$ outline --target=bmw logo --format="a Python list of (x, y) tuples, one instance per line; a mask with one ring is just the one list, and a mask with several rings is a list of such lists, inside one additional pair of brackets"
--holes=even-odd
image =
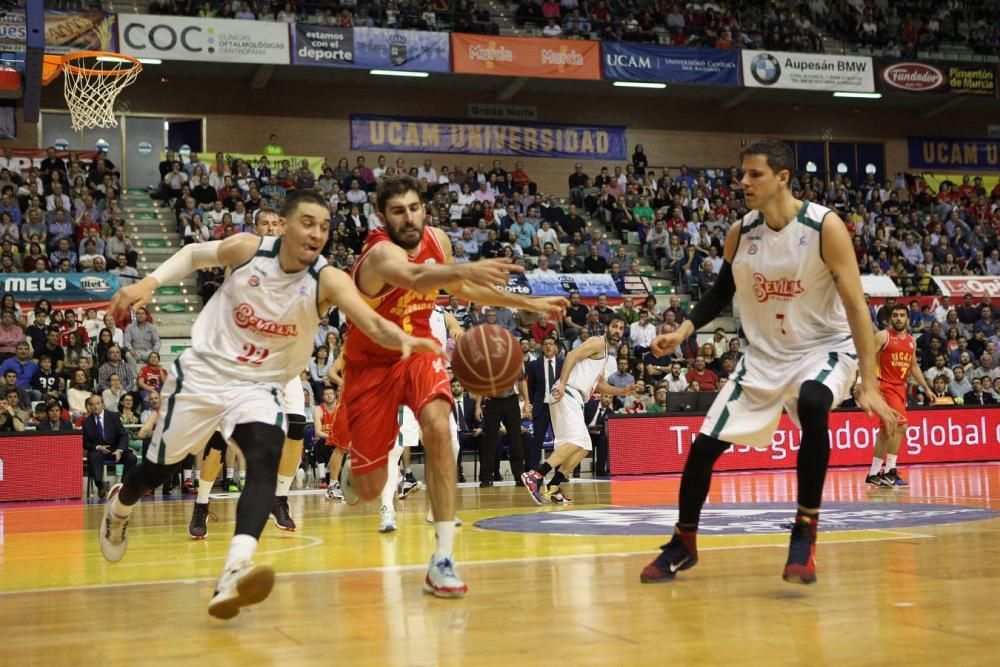
[(780, 63), (775, 57), (768, 53), (761, 53), (754, 57), (750, 66), (750, 71), (754, 79), (762, 85), (767, 86), (773, 85), (779, 80), (781, 72)]

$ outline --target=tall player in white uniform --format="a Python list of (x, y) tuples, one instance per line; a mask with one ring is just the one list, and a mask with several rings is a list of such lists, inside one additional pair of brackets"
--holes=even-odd
[[(286, 531), (295, 531), (297, 527), (289, 512), (287, 495), (301, 459), (304, 442), (305, 422), (305, 405), (301, 382), (297, 375), (288, 382), (283, 393), (283, 406), (288, 424), (287, 433), (279, 466), (276, 493), (271, 514), (277, 527)], [(197, 498), (194, 505), (188, 531), (190, 539), (201, 540), (207, 536), (207, 519), (209, 515), (209, 500), (213, 485), (221, 469), (225, 440), (217, 431), (210, 439), (205, 449), (200, 471)], [(259, 237), (281, 236), (284, 232), (284, 222), (276, 210), (263, 208), (254, 212), (254, 233)]]
[(329, 268), (320, 252), (328, 237), (330, 214), (324, 197), (314, 190), (290, 192), (281, 212), (285, 222), (285, 236), (264, 238), (242, 233), (221, 241), (187, 245), (140, 282), (120, 290), (111, 301), (112, 312), (147, 304), (158, 286), (182, 279), (197, 269), (218, 266), (232, 267), (232, 274), (199, 315), (192, 330), (192, 346), (176, 361), (161, 393), (166, 412), (157, 425), (145, 460), (111, 490), (99, 530), (99, 544), (106, 560), (117, 563), (127, 549), (126, 532), (132, 510), (145, 491), (161, 484), (188, 453), (199, 452), (216, 429), (243, 451), (247, 464), (247, 482), (237, 507), (235, 534), (208, 612), (219, 618), (235, 617), (241, 607), (263, 601), (273, 588), (274, 572), (268, 565), (257, 566), (251, 561), (273, 503), (286, 422), (280, 394), (308, 360), (321, 313), (335, 306), (382, 346), (401, 350), (403, 355), (424, 350), (443, 355), (435, 341), (411, 337), (367, 307), (347, 273)]
[[(549, 399), (551, 420), (554, 438), (553, 454), (535, 470), (525, 472), (521, 477), (526, 489), (537, 504), (542, 504), (543, 494), (554, 504), (565, 504), (573, 501), (562, 492), (561, 485), (592, 449), (592, 442), (584, 416), (584, 407), (595, 389), (603, 394), (622, 396), (632, 393), (634, 385), (618, 388), (607, 383), (606, 378), (617, 366), (613, 352), (617, 350), (625, 329), (625, 320), (619, 315), (614, 315), (608, 323), (604, 337), (592, 337), (568, 353), (564, 362), (559, 380), (552, 388)], [(544, 478), (552, 469), (556, 470), (546, 490)]]
[(750, 346), (713, 404), (688, 455), (680, 487), (679, 516), (672, 539), (641, 573), (642, 583), (666, 582), (698, 562), (696, 535), (701, 509), (708, 494), (713, 464), (734, 442), (767, 449), (784, 408), (802, 430), (797, 462), (798, 502), (783, 579), (806, 584), (816, 582), (815, 555), (816, 530), (829, 453), (828, 419), (830, 410), (850, 394), (860, 367), (856, 401), (867, 413), (876, 413), (888, 433), (895, 431), (897, 415), (886, 405), (877, 385), (874, 340), (849, 233), (841, 219), (828, 208), (794, 198), (789, 188), (795, 161), (789, 145), (767, 139), (750, 145), (741, 154), (743, 177), (741, 182), (750, 212), (727, 232), (723, 266), (717, 281), (674, 333), (657, 336), (651, 345), (655, 356), (665, 356), (715, 317), (735, 298)]

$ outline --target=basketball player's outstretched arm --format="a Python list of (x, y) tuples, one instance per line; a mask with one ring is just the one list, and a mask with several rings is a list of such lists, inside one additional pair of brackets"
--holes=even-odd
[(398, 326), (380, 316), (363, 300), (352, 279), (347, 273), (333, 268), (320, 270), (318, 303), (320, 312), (325, 312), (336, 306), (353, 326), (360, 329), (379, 345), (388, 349), (400, 350), (404, 359), (412, 353), (429, 352), (443, 357), (444, 353), (435, 340), (415, 337), (407, 334)]
[(191, 244), (185, 246), (166, 260), (151, 274), (134, 284), (120, 289), (113, 297), (109, 308), (112, 313), (117, 313), (130, 308), (138, 308), (147, 304), (151, 299), (156, 289), (162, 285), (179, 282), (197, 270), (220, 266), (238, 266), (251, 258), (259, 246), (261, 238), (249, 233), (241, 233), (220, 241)]
[(879, 390), (877, 380), (875, 339), (871, 332), (871, 322), (865, 301), (857, 261), (853, 251), (851, 239), (845, 224), (836, 214), (831, 212), (824, 218), (821, 229), (821, 243), (822, 255), (844, 305), (857, 352), (861, 382), (856, 392), (856, 403), (869, 414), (875, 413), (882, 423), (887, 435), (894, 435), (899, 416), (887, 405)]

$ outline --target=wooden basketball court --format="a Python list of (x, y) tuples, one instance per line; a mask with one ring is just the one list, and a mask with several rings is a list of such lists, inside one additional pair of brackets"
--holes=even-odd
[[(186, 533), (192, 501), (147, 501), (135, 512), (126, 559), (112, 566), (100, 557), (95, 534), (102, 508), (99, 504), (57, 503), (0, 506), (0, 663), (7, 665), (128, 665), (188, 664), (392, 666), (552, 664), (581, 665), (756, 664), (765, 665), (878, 664), (995, 665), (1000, 659), (995, 596), (1000, 588), (1000, 521), (989, 510), (1000, 512), (1000, 465), (915, 466), (904, 471), (911, 484), (907, 490), (866, 488), (861, 469), (830, 471), (825, 502), (838, 508), (821, 526), (818, 554), (819, 583), (809, 587), (787, 584), (780, 579), (788, 535), (778, 524), (793, 517), (794, 473), (716, 474), (709, 509), (739, 506), (730, 521), (722, 510), (718, 536), (704, 529), (699, 539), (700, 564), (668, 585), (641, 585), (637, 576), (665, 537), (629, 533), (672, 521), (678, 477), (573, 483), (574, 506), (536, 507), (524, 491), (510, 485), (481, 490), (472, 485), (460, 488), (459, 509), (465, 524), (456, 537), (456, 560), (471, 592), (464, 600), (437, 600), (420, 592), (433, 542), (423, 490), (401, 504), (398, 533), (380, 536), (376, 505), (354, 508), (332, 504), (316, 491), (290, 497), (299, 532), (287, 535), (268, 525), (255, 560), (273, 564), (280, 576), (270, 599), (225, 623), (208, 617), (206, 607), (232, 535), (235, 499), (213, 499), (208, 540), (192, 543)], [(490, 518), (526, 529), (496, 530), (473, 525)], [(897, 515), (901, 527), (878, 524), (883, 517)], [(754, 513), (771, 503), (785, 504), (781, 511)]]

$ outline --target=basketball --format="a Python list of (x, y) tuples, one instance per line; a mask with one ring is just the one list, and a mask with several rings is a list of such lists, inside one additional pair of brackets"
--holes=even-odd
[(511, 388), (522, 374), (523, 362), (523, 354), (517, 341), (511, 333), (500, 326), (489, 324), (482, 324), (472, 328), (458, 339), (451, 362), (454, 375), (469, 392), (477, 396), (492, 397)]

